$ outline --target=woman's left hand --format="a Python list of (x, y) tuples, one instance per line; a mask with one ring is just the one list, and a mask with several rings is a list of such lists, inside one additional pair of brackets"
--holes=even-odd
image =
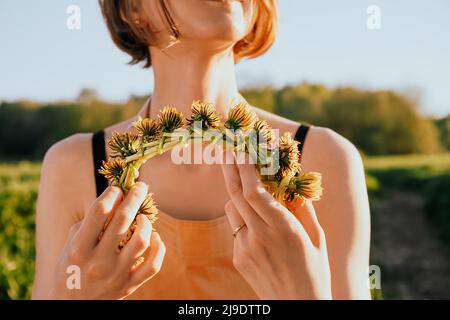
[(222, 167), (227, 189), (231, 199), (226, 205), (225, 210), (233, 231), (245, 224), (235, 235), (233, 264), (261, 299), (331, 299), (331, 278), (325, 238), (323, 230), (320, 225), (311, 202), (307, 201), (303, 206), (300, 201), (287, 203), (288, 209), (274, 199), (263, 186), (258, 176), (254, 165), (249, 163), (247, 158), (244, 164), (223, 164)]

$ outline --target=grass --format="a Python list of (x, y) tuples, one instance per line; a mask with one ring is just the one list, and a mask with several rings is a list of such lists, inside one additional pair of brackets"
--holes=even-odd
[(446, 242), (450, 244), (450, 153), (445, 154), (433, 155), (390, 156), (369, 158), (364, 159), (366, 170), (369, 193), (374, 197), (382, 195), (385, 196), (394, 190), (405, 190), (417, 193), (425, 199), (425, 210), (429, 220), (435, 223), (440, 231), (439, 236)]
[[(387, 200), (398, 191), (407, 191), (423, 198), (425, 204), (423, 212), (427, 221), (435, 226), (430, 226), (432, 230), (436, 230), (435, 237), (440, 240), (446, 245), (450, 245), (450, 153), (435, 155), (422, 155), (392, 156), (372, 157), (364, 158), (364, 162), (366, 171), (366, 179), (372, 210), (372, 218), (373, 234), (378, 234), (376, 228), (379, 217), (375, 204), (380, 200)], [(391, 284), (395, 282), (401, 286), (401, 281), (392, 278), (387, 271), (384, 278), (384, 283), (389, 283), (389, 287), (398, 287)], [(376, 239), (372, 239), (372, 245), (374, 249), (383, 250), (383, 248), (378, 247)], [(405, 273), (410, 266), (405, 263)], [(403, 225), (408, 226), (408, 221), (404, 221)], [(392, 248), (396, 248), (396, 244), (392, 242)], [(387, 296), (392, 296), (393, 292), (388, 292)], [(401, 210), (400, 203), (397, 210)], [(396, 250), (402, 250), (401, 246)], [(397, 299), (403, 298), (398, 295)]]
[(35, 255), (34, 236), (35, 222), (34, 216), (38, 187), (40, 168), (40, 163), (20, 162), (13, 164), (0, 164), (0, 284), (0, 299), (26, 299), (31, 297), (31, 285), (33, 280), (34, 270), (34, 259)]
[(430, 155), (414, 155), (386, 156), (368, 157), (364, 157), (364, 163), (366, 170), (372, 171), (373, 170), (381, 170), (404, 169), (414, 169), (424, 167), (428, 167), (432, 168), (437, 171), (446, 170), (450, 170), (450, 153), (442, 153), (444, 154)]
[[(366, 180), (368, 189), (370, 194), (375, 197), (391, 192), (393, 190), (406, 190), (420, 193), (424, 196), (427, 196), (426, 192), (430, 192), (429, 187), (432, 183), (431, 182), (441, 176), (445, 177), (450, 171), (450, 153), (445, 153), (436, 155), (417, 155), (395, 156), (367, 157), (363, 158), (366, 172)], [(450, 194), (450, 190), (448, 190), (447, 195)]]
[(25, 161), (20, 162), (0, 164), (0, 194), (11, 192), (18, 192), (22, 193), (27, 192), (37, 191), (38, 187), (40, 172), (41, 164)]

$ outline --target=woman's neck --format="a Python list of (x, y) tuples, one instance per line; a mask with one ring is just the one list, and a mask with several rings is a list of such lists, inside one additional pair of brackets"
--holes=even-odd
[(187, 117), (191, 115), (191, 105), (193, 101), (198, 100), (213, 103), (220, 114), (226, 114), (229, 108), (233, 105), (244, 100), (238, 91), (236, 82), (234, 58), (231, 49), (220, 54), (208, 55), (192, 52), (188, 54), (172, 56), (156, 49), (151, 50), (154, 75), (154, 90), (152, 95), (151, 104), (150, 115), (153, 119), (161, 109), (168, 105), (175, 107)]

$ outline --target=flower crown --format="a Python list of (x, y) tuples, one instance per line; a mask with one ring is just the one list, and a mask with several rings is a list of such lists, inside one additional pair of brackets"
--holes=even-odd
[[(160, 111), (157, 120), (139, 117), (137, 121), (132, 124), (136, 132), (120, 133), (115, 132), (108, 144), (112, 152), (110, 160), (104, 162), (99, 172), (107, 178), (110, 184), (120, 187), (124, 192), (128, 192), (139, 176), (139, 169), (146, 161), (178, 146), (187, 146), (193, 143), (213, 143), (230, 148), (235, 152), (244, 152), (248, 154), (258, 170), (262, 183), (271, 194), (282, 204), (296, 199), (318, 201), (322, 195), (321, 174), (316, 172), (302, 172), (299, 161), (300, 153), (298, 147), (299, 142), (293, 139), (288, 132), (275, 141), (273, 131), (267, 122), (259, 119), (246, 103), (240, 103), (230, 109), (227, 121), (223, 123), (213, 104), (198, 101), (194, 101), (192, 105), (192, 114), (190, 119), (186, 119), (181, 112), (172, 107), (166, 107)], [(156, 221), (158, 211), (152, 195), (150, 192), (137, 213), (146, 215), (152, 223)], [(126, 237), (119, 246), (120, 249), (128, 242), (132, 235), (136, 226), (134, 221)]]

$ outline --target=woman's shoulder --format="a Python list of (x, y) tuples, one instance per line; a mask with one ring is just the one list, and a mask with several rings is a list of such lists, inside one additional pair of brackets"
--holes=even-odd
[(49, 166), (54, 169), (69, 174), (77, 170), (78, 168), (83, 169), (89, 162), (91, 151), (92, 133), (77, 133), (61, 140), (52, 145), (47, 151), (44, 157), (43, 166)]
[(44, 161), (54, 161), (59, 159), (63, 156), (65, 160), (72, 162), (83, 159), (83, 151), (88, 151), (88, 146), (92, 139), (92, 133), (77, 133), (56, 142), (52, 145), (47, 151), (44, 157)]
[(304, 142), (302, 160), (304, 167), (310, 167), (318, 169), (317, 166), (319, 166), (323, 169), (338, 165), (347, 166), (355, 162), (361, 160), (360, 154), (354, 144), (340, 134), (329, 128), (307, 124), (303, 124), (283, 117), (255, 107), (255, 111), (260, 118), (266, 120), (274, 129), (278, 129), (280, 134), (286, 132), (290, 132), (293, 137), (301, 125), (307, 125), (309, 129)]
[[(77, 194), (79, 198), (77, 204), (82, 206), (83, 210), (96, 198), (95, 181), (95, 173), (93, 153), (93, 133), (76, 133), (53, 144), (47, 151), (44, 157), (42, 168), (42, 176), (44, 181), (51, 181), (60, 188), (59, 193), (70, 194)], [(104, 139), (107, 141), (114, 131), (125, 132), (129, 126), (138, 117), (134, 117), (112, 125), (104, 129)]]
[(41, 191), (54, 195), (54, 198), (64, 199), (65, 205), (77, 212), (83, 212), (86, 207), (95, 197), (94, 169), (93, 165), (92, 148), (92, 133), (77, 133), (59, 141), (51, 146), (47, 151), (44, 157), (41, 172)]

